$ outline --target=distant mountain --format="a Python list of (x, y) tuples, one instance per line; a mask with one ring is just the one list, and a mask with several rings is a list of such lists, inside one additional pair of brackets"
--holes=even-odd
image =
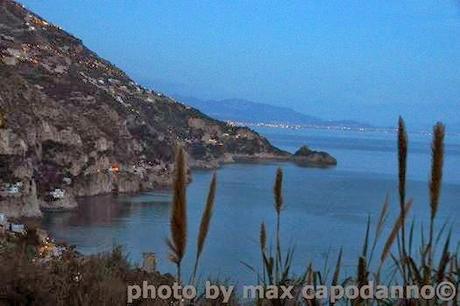
[(304, 114), (287, 107), (276, 106), (268, 104), (254, 102), (242, 99), (207, 100), (203, 100), (193, 97), (175, 96), (178, 100), (195, 108), (212, 117), (222, 120), (226, 120), (250, 123), (286, 124), (299, 125), (334, 126), (359, 127), (371, 127), (367, 124), (349, 120), (337, 121), (328, 121), (317, 117)]
[(319, 118), (303, 114), (286, 107), (275, 106), (267, 104), (254, 102), (242, 99), (208, 100), (202, 100), (192, 97), (177, 97), (178, 100), (182, 102), (198, 109), (210, 116), (223, 120), (232, 120), (245, 122), (284, 123), (301, 124), (308, 123), (321, 123), (324, 121)]

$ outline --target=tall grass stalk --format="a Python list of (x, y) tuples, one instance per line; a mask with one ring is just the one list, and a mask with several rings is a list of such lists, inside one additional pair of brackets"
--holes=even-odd
[(181, 263), (186, 251), (187, 237), (187, 219), (186, 186), (186, 167), (185, 152), (182, 147), (178, 147), (175, 162), (175, 169), (173, 185), (173, 197), (170, 224), (171, 238), (167, 241), (170, 249), (170, 260), (177, 265), (177, 280), (181, 282)]
[(406, 179), (407, 165), (408, 143), (408, 138), (405, 123), (402, 117), (399, 117), (398, 126), (398, 159), (399, 197), (400, 207), (401, 229), (400, 237), (401, 241), (401, 249), (403, 261), (402, 269), (403, 273), (404, 284), (406, 284), (406, 271), (404, 263), (405, 259), (407, 255), (406, 250), (406, 240), (405, 223), (406, 215), (405, 217), (406, 189)]
[(372, 261), (377, 244), (383, 232), (386, 221), (388, 217), (389, 205), (389, 198), (388, 194), (387, 194), (379, 216), (378, 221), (376, 227), (374, 238), (371, 249), (369, 259), (369, 266), (372, 262)]
[(195, 284), (196, 276), (197, 271), (199, 262), (204, 246), (209, 229), (212, 216), (213, 215), (215, 199), (217, 178), (215, 173), (214, 173), (210, 184), (207, 198), (206, 203), (205, 209), (202, 215), (198, 237), (197, 242), (197, 248), (195, 261), (191, 281), (192, 286)]
[(438, 122), (433, 129), (432, 156), (431, 178), (429, 186), (430, 194), (430, 206), (431, 210), (430, 223), (429, 235), (428, 250), (428, 263), (430, 267), (432, 266), (433, 256), (433, 242), (434, 228), (435, 218), (439, 207), (439, 203), (442, 180), (443, 171), (444, 151), (444, 146), (445, 128), (443, 124)]
[(379, 281), (380, 277), (380, 271), (389, 255), (390, 255), (391, 249), (394, 243), (397, 239), (398, 235), (403, 227), (403, 223), (405, 220), (402, 216), (407, 216), (412, 206), (412, 200), (407, 203), (406, 204), (403, 209), (400, 213), (398, 218), (395, 223), (389, 236), (385, 243), (380, 259), (380, 263), (377, 274), (377, 278)]
[[(260, 247), (262, 258), (264, 258), (266, 257), (265, 252), (266, 254), (267, 235), (265, 223), (262, 222), (260, 229), (260, 233), (259, 237)], [(264, 285), (266, 282), (266, 272), (267, 272), (264, 264), (262, 265), (263, 269), (262, 278)]]
[(276, 221), (276, 246), (275, 275), (277, 278), (281, 263), (281, 252), (280, 229), (280, 221), (281, 213), (283, 206), (283, 196), (282, 192), (283, 176), (283, 172), (281, 168), (277, 168), (275, 183), (273, 189), (275, 201)]

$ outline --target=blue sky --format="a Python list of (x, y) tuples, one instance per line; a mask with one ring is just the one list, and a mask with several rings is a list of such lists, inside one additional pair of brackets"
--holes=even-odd
[(459, 110), (460, 106), (460, 3), (453, 0), (383, 1), (366, 0), (360, 1), (252, 1), (92, 0), (67, 1), (63, 0), (25, 0), (21, 2), (50, 21), (61, 26), (83, 40), (86, 45), (126, 71), (137, 81), (163, 92), (206, 99), (243, 98), (259, 102), (288, 106), (305, 113), (328, 119), (355, 119), (379, 125), (393, 125), (401, 113), (412, 126), (430, 126), (435, 120), (442, 120), (452, 125), (460, 126)]

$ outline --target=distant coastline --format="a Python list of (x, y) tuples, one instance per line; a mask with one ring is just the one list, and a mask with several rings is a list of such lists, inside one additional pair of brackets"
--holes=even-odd
[(270, 104), (255, 102), (243, 99), (206, 100), (202, 100), (194, 97), (184, 97), (176, 95), (176, 98), (186, 104), (198, 109), (209, 116), (228, 122), (234, 122), (238, 126), (254, 126), (267, 125), (267, 127), (296, 128), (306, 127), (335, 129), (340, 128), (375, 128), (375, 126), (365, 122), (350, 120), (327, 120), (311, 115), (300, 112), (288, 107), (272, 105)]
[[(386, 133), (390, 133), (394, 134), (397, 133), (397, 129), (392, 127), (382, 127), (362, 126), (330, 125), (304, 124), (283, 123), (263, 122), (246, 122), (230, 120), (224, 120), (227, 124), (231, 125), (243, 127), (248, 127), (254, 129), (260, 128), (279, 129), (285, 129), (298, 130), (307, 129), (339, 131), (371, 132)], [(425, 129), (420, 129), (409, 132), (411, 133), (409, 134), (418, 135), (432, 136), (432, 131)], [(445, 133), (452, 136), (460, 136), (460, 131), (454, 129), (449, 131)]]
[(329, 125), (307, 124), (280, 123), (266, 122), (246, 122), (230, 120), (223, 120), (231, 125), (235, 126), (258, 127), (270, 128), (285, 129), (316, 129), (339, 130), (369, 131), (395, 132), (396, 130), (393, 128), (389, 128), (365, 127), (356, 126), (336, 125)]

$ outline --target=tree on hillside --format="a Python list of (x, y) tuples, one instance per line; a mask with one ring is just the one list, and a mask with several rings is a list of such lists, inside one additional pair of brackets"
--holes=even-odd
[(0, 109), (0, 129), (5, 129), (7, 125), (6, 119), (6, 115), (3, 111), (3, 110)]

